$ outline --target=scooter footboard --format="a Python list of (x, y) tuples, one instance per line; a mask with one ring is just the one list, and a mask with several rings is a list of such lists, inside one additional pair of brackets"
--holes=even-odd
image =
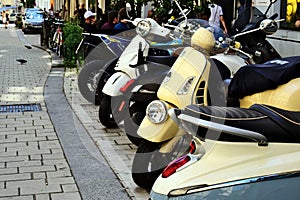
[(118, 96), (122, 94), (120, 91), (120, 88), (124, 86), (130, 79), (130, 77), (126, 74), (122, 72), (116, 72), (110, 77), (104, 86), (102, 90), (103, 93), (108, 95), (111, 96)]

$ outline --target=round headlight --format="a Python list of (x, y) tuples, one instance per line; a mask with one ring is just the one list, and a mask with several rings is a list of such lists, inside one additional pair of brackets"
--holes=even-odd
[(151, 29), (151, 24), (150, 22), (146, 20), (143, 20), (141, 21), (137, 24), (136, 29), (137, 34), (138, 34), (143, 37), (149, 34), (149, 33)]
[(158, 100), (154, 100), (147, 106), (146, 113), (147, 117), (151, 122), (155, 124), (162, 123), (166, 120), (168, 115), (167, 108), (166, 104), (163, 102)]

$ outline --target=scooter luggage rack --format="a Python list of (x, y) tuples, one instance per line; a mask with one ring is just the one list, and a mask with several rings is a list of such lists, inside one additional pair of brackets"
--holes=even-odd
[(268, 141), (266, 137), (261, 134), (256, 132), (238, 128), (226, 125), (213, 122), (204, 120), (186, 115), (185, 114), (181, 114), (177, 117), (181, 120), (189, 122), (198, 126), (199, 126), (213, 130), (220, 131), (222, 131), (222, 133), (225, 133), (233, 135), (250, 139), (257, 142), (259, 146), (266, 146), (268, 145)]

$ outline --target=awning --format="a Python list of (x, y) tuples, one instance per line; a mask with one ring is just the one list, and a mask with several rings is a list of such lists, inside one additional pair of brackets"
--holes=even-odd
[(0, 12), (5, 11), (10, 9), (14, 9), (18, 7), (16, 6), (6, 6), (8, 7), (4, 7), (0, 8)]

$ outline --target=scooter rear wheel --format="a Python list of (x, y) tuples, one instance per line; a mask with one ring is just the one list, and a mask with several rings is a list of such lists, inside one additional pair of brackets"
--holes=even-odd
[(101, 68), (102, 70), (106, 62), (103, 60), (96, 60), (88, 63), (82, 68), (78, 76), (78, 87), (80, 92), (85, 99), (91, 103), (96, 104), (94, 105), (99, 105), (99, 98), (96, 91), (98, 86), (99, 81), (101, 77)]
[(108, 128), (116, 128), (118, 127), (116, 122), (115, 121), (112, 113), (111, 104), (111, 97), (107, 95), (104, 95), (101, 99), (100, 103), (99, 112), (99, 119), (102, 125), (103, 125)]

